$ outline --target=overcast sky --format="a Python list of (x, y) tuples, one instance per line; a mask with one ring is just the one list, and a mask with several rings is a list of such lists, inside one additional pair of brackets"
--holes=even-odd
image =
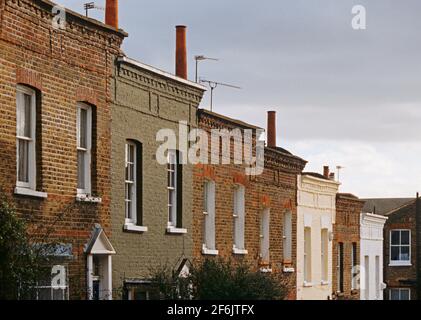
[[(211, 1), (189, 0), (120, 0), (120, 27), (129, 33), (123, 47), (126, 54), (130, 57), (170, 72), (174, 71), (175, 24), (188, 25), (189, 75), (194, 80), (194, 55), (201, 54), (221, 59), (217, 62), (202, 62), (200, 69), (200, 77), (241, 86), (242, 91), (220, 87), (215, 90), (214, 111), (265, 127), (267, 110), (278, 111), (278, 144), (309, 161), (306, 170), (321, 172), (324, 164), (345, 166), (341, 173), (342, 191), (353, 193), (361, 197), (413, 197), (421, 188), (421, 0), (394, 1), (390, 0), (268, 0), (264, 1), (246, 0), (215, 0)], [(352, 7), (359, 4), (364, 5), (367, 11), (367, 29), (356, 31), (351, 27)], [(62, 0), (58, 2), (78, 12), (83, 12), (83, 0)], [(95, 11), (91, 15), (103, 21), (104, 11)], [(209, 107), (209, 94), (202, 101), (202, 107)], [(96, 5), (105, 6), (105, 0), (97, 0)]]

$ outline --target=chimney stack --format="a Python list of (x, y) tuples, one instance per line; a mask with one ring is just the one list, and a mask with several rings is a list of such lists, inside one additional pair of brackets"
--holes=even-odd
[(106, 0), (105, 22), (105, 24), (106, 24), (117, 29), (118, 29), (118, 0)]
[(330, 170), (329, 166), (324, 166), (323, 169), (323, 174), (325, 178), (329, 179), (330, 174)]
[(187, 72), (188, 74), (187, 63), (187, 51), (186, 30), (186, 26), (176, 26), (176, 67), (175, 65), (176, 72), (176, 76), (180, 77), (187, 80), (188, 77)]
[(268, 147), (272, 148), (276, 148), (277, 147), (276, 136), (276, 111), (269, 111), (268, 114), (268, 119), (267, 138), (267, 143)]

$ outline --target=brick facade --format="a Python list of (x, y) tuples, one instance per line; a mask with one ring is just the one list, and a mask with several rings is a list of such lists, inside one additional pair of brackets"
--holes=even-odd
[[(100, 223), (108, 235), (111, 231), (110, 220), (110, 156), (111, 152), (110, 125), (111, 116), (109, 107), (111, 74), (114, 59), (126, 34), (72, 12), (68, 10), (65, 30), (55, 30), (52, 25), (52, 2), (44, 0), (0, 0), (0, 186), (15, 204), (22, 217), (30, 222), (32, 235), (35, 241), (42, 241), (45, 234), (50, 234), (51, 240), (72, 246), (72, 257), (69, 261), (70, 297), (77, 299), (86, 299), (86, 264), (84, 252), (84, 246), (88, 241), (95, 223)], [(36, 147), (37, 171), (36, 190), (49, 194), (46, 199), (14, 195), (16, 183), (16, 87), (18, 83), (36, 89), (38, 98), (36, 131), (37, 141)], [(92, 180), (93, 193), (102, 198), (102, 204), (82, 203), (76, 202), (77, 174), (76, 130), (76, 102), (86, 102), (92, 104), (94, 108)]]
[[(405, 288), (411, 290), (411, 300), (416, 300), (417, 298), (416, 284), (417, 278), (416, 243), (417, 239), (416, 232), (416, 205), (414, 200), (411, 203), (393, 211), (387, 214), (388, 219), (384, 228), (384, 281), (388, 287), (384, 291), (384, 300), (390, 300), (390, 290), (394, 288)], [(390, 240), (391, 230), (396, 229), (411, 230), (411, 258), (410, 265), (406, 266), (391, 266), (390, 259)]]
[[(359, 300), (360, 298), (359, 290), (357, 288), (352, 288), (352, 258), (354, 255), (354, 265), (360, 265), (360, 215), (365, 202), (350, 194), (338, 194), (336, 200), (336, 222), (334, 226), (333, 247), (333, 293), (338, 299), (355, 300)], [(339, 247), (342, 242), (343, 246), (343, 290), (341, 290), (339, 285), (340, 281), (339, 276)], [(353, 253), (353, 243), (356, 247), (356, 252)]]
[[(231, 164), (209, 165), (202, 164), (195, 166), (193, 181), (193, 227), (194, 241), (193, 254), (196, 259), (213, 258), (202, 254), (204, 216), (203, 212), (204, 182), (208, 179), (214, 181), (216, 186), (215, 207), (215, 220), (216, 248), (219, 252), (219, 257), (236, 261), (244, 260), (254, 266), (257, 270), (262, 267), (269, 268), (274, 272), (282, 275), (282, 279), (288, 290), (288, 299), (296, 299), (296, 204), (297, 176), (303, 169), (306, 162), (299, 158), (280, 148), (265, 148), (265, 168), (263, 174), (256, 176), (245, 176), (246, 165), (235, 165), (233, 159), (233, 144), (231, 140)], [(245, 186), (245, 248), (249, 253), (245, 255), (238, 255), (233, 253), (233, 233), (234, 191), (237, 184)], [(208, 133), (213, 129), (246, 129), (257, 130), (257, 127), (204, 110), (199, 110), (198, 117), (199, 127)], [(264, 263), (260, 258), (260, 217), (265, 208), (270, 208), (270, 261)], [(286, 261), (283, 256), (283, 215), (287, 210), (292, 212), (292, 260)], [(282, 273), (292, 267), (295, 272), (287, 273)], [(253, 145), (256, 141), (254, 136)]]

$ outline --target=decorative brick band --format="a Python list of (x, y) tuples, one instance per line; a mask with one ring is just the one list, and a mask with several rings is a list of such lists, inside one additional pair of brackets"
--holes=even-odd
[(197, 168), (201, 169), (202, 171), (200, 175), (202, 177), (211, 180), (215, 181), (216, 179), (215, 168), (211, 166), (202, 164), (196, 164)]
[(289, 199), (285, 201), (283, 205), (283, 208), (286, 209), (292, 210), (293, 208), (292, 199)]
[(260, 203), (263, 208), (270, 208), (271, 206), (271, 198), (267, 195), (263, 195), (262, 197), (261, 195)]
[(16, 70), (16, 83), (19, 84), (29, 85), (30, 86), (37, 89), (37, 90), (42, 91), (42, 76), (39, 74), (33, 71), (19, 67)]
[(91, 89), (80, 87), (76, 89), (76, 91), (75, 96), (77, 101), (82, 102), (86, 102), (92, 105), (97, 106), (98, 106), (98, 96), (96, 92)]

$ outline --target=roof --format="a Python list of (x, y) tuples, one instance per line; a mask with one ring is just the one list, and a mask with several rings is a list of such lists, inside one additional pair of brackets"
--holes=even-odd
[(363, 208), (363, 212), (373, 213), (383, 215), (387, 215), (393, 211), (397, 209), (405, 206), (412, 203), (416, 200), (413, 198), (379, 198), (375, 199), (362, 199), (366, 202)]
[(263, 128), (247, 123), (237, 119), (231, 118), (221, 114), (210, 111), (206, 109), (198, 109), (198, 112), (199, 116), (202, 115), (209, 116), (223, 120), (239, 126), (243, 128), (250, 129), (259, 129), (263, 130)]
[(105, 233), (103, 229), (100, 224), (95, 224), (95, 225), (92, 231), (90, 239), (86, 245), (85, 243), (85, 253), (90, 254), (116, 254), (115, 250), (112, 245)]
[(149, 65), (143, 63), (133, 59), (124, 56), (124, 57), (121, 56), (116, 60), (120, 63), (126, 63), (138, 68), (143, 69), (163, 77), (168, 79), (173, 80), (191, 87), (193, 87), (200, 90), (205, 91), (208, 89), (204, 86), (195, 82), (182, 78), (170, 73)]
[(323, 175), (319, 173), (313, 172), (303, 172), (302, 175), (305, 175), (314, 177), (325, 180), (331, 181), (331, 180), (327, 178)]

